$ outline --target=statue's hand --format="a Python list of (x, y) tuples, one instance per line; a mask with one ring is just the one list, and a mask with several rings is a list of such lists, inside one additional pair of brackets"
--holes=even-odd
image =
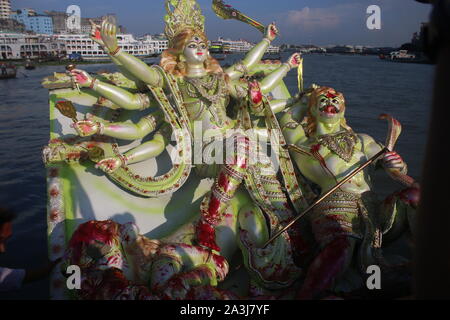
[(265, 37), (271, 41), (275, 40), (276, 37), (279, 33), (279, 31), (275, 24), (276, 23), (273, 23), (269, 25), (266, 30)]
[(393, 151), (394, 152), (389, 152), (384, 155), (382, 159), (383, 164), (386, 169), (393, 169), (401, 171), (403, 171), (406, 165), (406, 164), (397, 152)]
[(94, 79), (85, 71), (78, 69), (74, 69), (70, 71), (70, 75), (72, 78), (72, 80), (80, 86), (83, 87), (90, 87)]
[(120, 167), (124, 165), (123, 160), (119, 157), (115, 157), (111, 158), (107, 158), (102, 160), (96, 164), (96, 168), (101, 170), (105, 172), (106, 173), (112, 173), (119, 169)]
[(295, 53), (288, 59), (287, 63), (290, 67), (291, 69), (296, 68), (299, 66), (303, 59), (300, 54), (301, 53)]
[(116, 32), (116, 26), (108, 21), (107, 19), (104, 19), (101, 26), (101, 37), (103, 41), (105, 46), (108, 50), (110, 52), (116, 52), (118, 48), (118, 44)]
[(72, 125), (72, 126), (77, 132), (79, 136), (84, 137), (92, 136), (92, 135), (100, 133), (101, 129), (101, 123), (90, 120), (85, 120), (83, 121), (79, 121), (73, 124)]
[(101, 32), (101, 26), (95, 23), (93, 20), (89, 19), (89, 21), (91, 25), (91, 30), (90, 35), (91, 39), (102, 47), (105, 47), (105, 44), (102, 39)]

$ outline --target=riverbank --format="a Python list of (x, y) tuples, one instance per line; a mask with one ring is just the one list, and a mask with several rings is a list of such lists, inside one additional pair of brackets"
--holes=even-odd
[[(56, 66), (72, 64), (81, 65), (87, 65), (106, 64), (110, 64), (112, 60), (108, 59), (104, 59), (102, 60), (57, 60), (47, 61), (31, 60), (34, 65), (38, 67), (41, 66)], [(26, 65), (27, 61), (23, 59), (9, 59), (5, 60), (0, 60), (0, 63), (7, 63), (15, 65), (17, 67), (23, 67)], [(160, 57), (158, 56), (154, 57), (150, 56), (143, 59), (145, 60), (156, 59)]]

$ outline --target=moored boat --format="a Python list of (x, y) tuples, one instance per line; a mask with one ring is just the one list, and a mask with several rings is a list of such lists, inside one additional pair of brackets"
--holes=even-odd
[(34, 63), (30, 60), (28, 59), (26, 62), (25, 66), (23, 67), (27, 70), (32, 70), (36, 69), (36, 67)]
[(14, 65), (3, 63), (1, 63), (0, 66), (0, 79), (7, 79), (16, 78), (17, 72), (16, 68)]

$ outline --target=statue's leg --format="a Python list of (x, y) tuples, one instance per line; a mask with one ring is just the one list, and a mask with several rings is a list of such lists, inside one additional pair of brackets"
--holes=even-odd
[(347, 269), (351, 263), (356, 241), (355, 239), (348, 237), (342, 236), (334, 239), (324, 247), (310, 265), (303, 285), (297, 296), (298, 299), (312, 299), (332, 286), (334, 281), (340, 277)]
[(201, 206), (201, 218), (196, 227), (196, 232), (198, 244), (216, 251), (220, 251), (220, 247), (216, 243), (215, 229), (222, 220), (222, 216), (227, 207), (243, 180), (247, 167), (248, 161), (249, 139), (243, 135), (239, 135), (234, 137), (235, 148), (236, 152), (233, 156), (233, 161), (228, 161), (222, 167), (212, 189), (211, 193), (206, 196)]
[(165, 255), (156, 258), (156, 260), (152, 262), (150, 282), (150, 289), (154, 292), (161, 292), (165, 288), (168, 281), (174, 276), (181, 272), (182, 268), (182, 263), (178, 257)]
[(215, 287), (217, 284), (215, 280), (217, 278), (216, 274), (214, 270), (211, 266), (204, 264), (206, 265), (200, 265), (186, 272), (183, 272), (174, 276), (166, 283), (165, 287), (162, 292), (163, 298), (176, 299), (185, 300), (187, 297), (192, 288), (197, 287), (204, 287), (202, 286), (211, 287), (209, 286)]
[(414, 228), (414, 222), (415, 214), (420, 198), (420, 191), (416, 188), (407, 188), (391, 195), (386, 198), (383, 203), (380, 212), (382, 231), (383, 229), (383, 242), (391, 242), (398, 238), (408, 230), (413, 232)]
[(224, 258), (205, 249), (195, 246), (184, 244), (168, 244), (159, 248), (152, 263), (150, 274), (150, 289), (166, 298), (177, 299), (184, 299), (192, 286), (216, 286), (219, 282), (224, 280), (229, 270), (228, 262)]
[(248, 204), (241, 208), (238, 215), (239, 227), (241, 234), (242, 232), (246, 233), (246, 238), (253, 244), (257, 247), (262, 247), (263, 244), (269, 240), (269, 231), (266, 220), (260, 208), (252, 204)]

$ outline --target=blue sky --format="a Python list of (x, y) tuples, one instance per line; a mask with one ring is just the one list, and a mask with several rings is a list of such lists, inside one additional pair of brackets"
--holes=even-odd
[[(265, 24), (275, 21), (280, 28), (281, 34), (276, 43), (311, 44), (325, 45), (338, 44), (355, 44), (381, 46), (397, 46), (410, 40), (413, 33), (419, 30), (420, 23), (428, 20), (430, 7), (410, 0), (256, 0), (226, 0), (225, 3), (232, 5), (246, 14)], [(81, 7), (83, 17), (99, 16), (108, 13), (116, 13), (120, 24), (124, 25), (128, 31), (138, 35), (146, 33), (158, 33), (163, 31), (164, 0), (11, 0), (13, 9), (26, 8), (33, 8), (40, 12), (47, 10), (65, 11), (68, 5), (75, 4)], [(219, 35), (234, 38), (242, 38), (253, 41), (260, 39), (260, 33), (251, 27), (236, 21), (223, 21), (216, 17), (211, 9), (212, 0), (198, 0), (207, 19), (206, 25), (209, 38), (216, 39)], [(366, 10), (368, 6), (373, 4), (380, 5), (382, 16), (382, 30), (368, 30), (366, 26), (367, 15)]]

